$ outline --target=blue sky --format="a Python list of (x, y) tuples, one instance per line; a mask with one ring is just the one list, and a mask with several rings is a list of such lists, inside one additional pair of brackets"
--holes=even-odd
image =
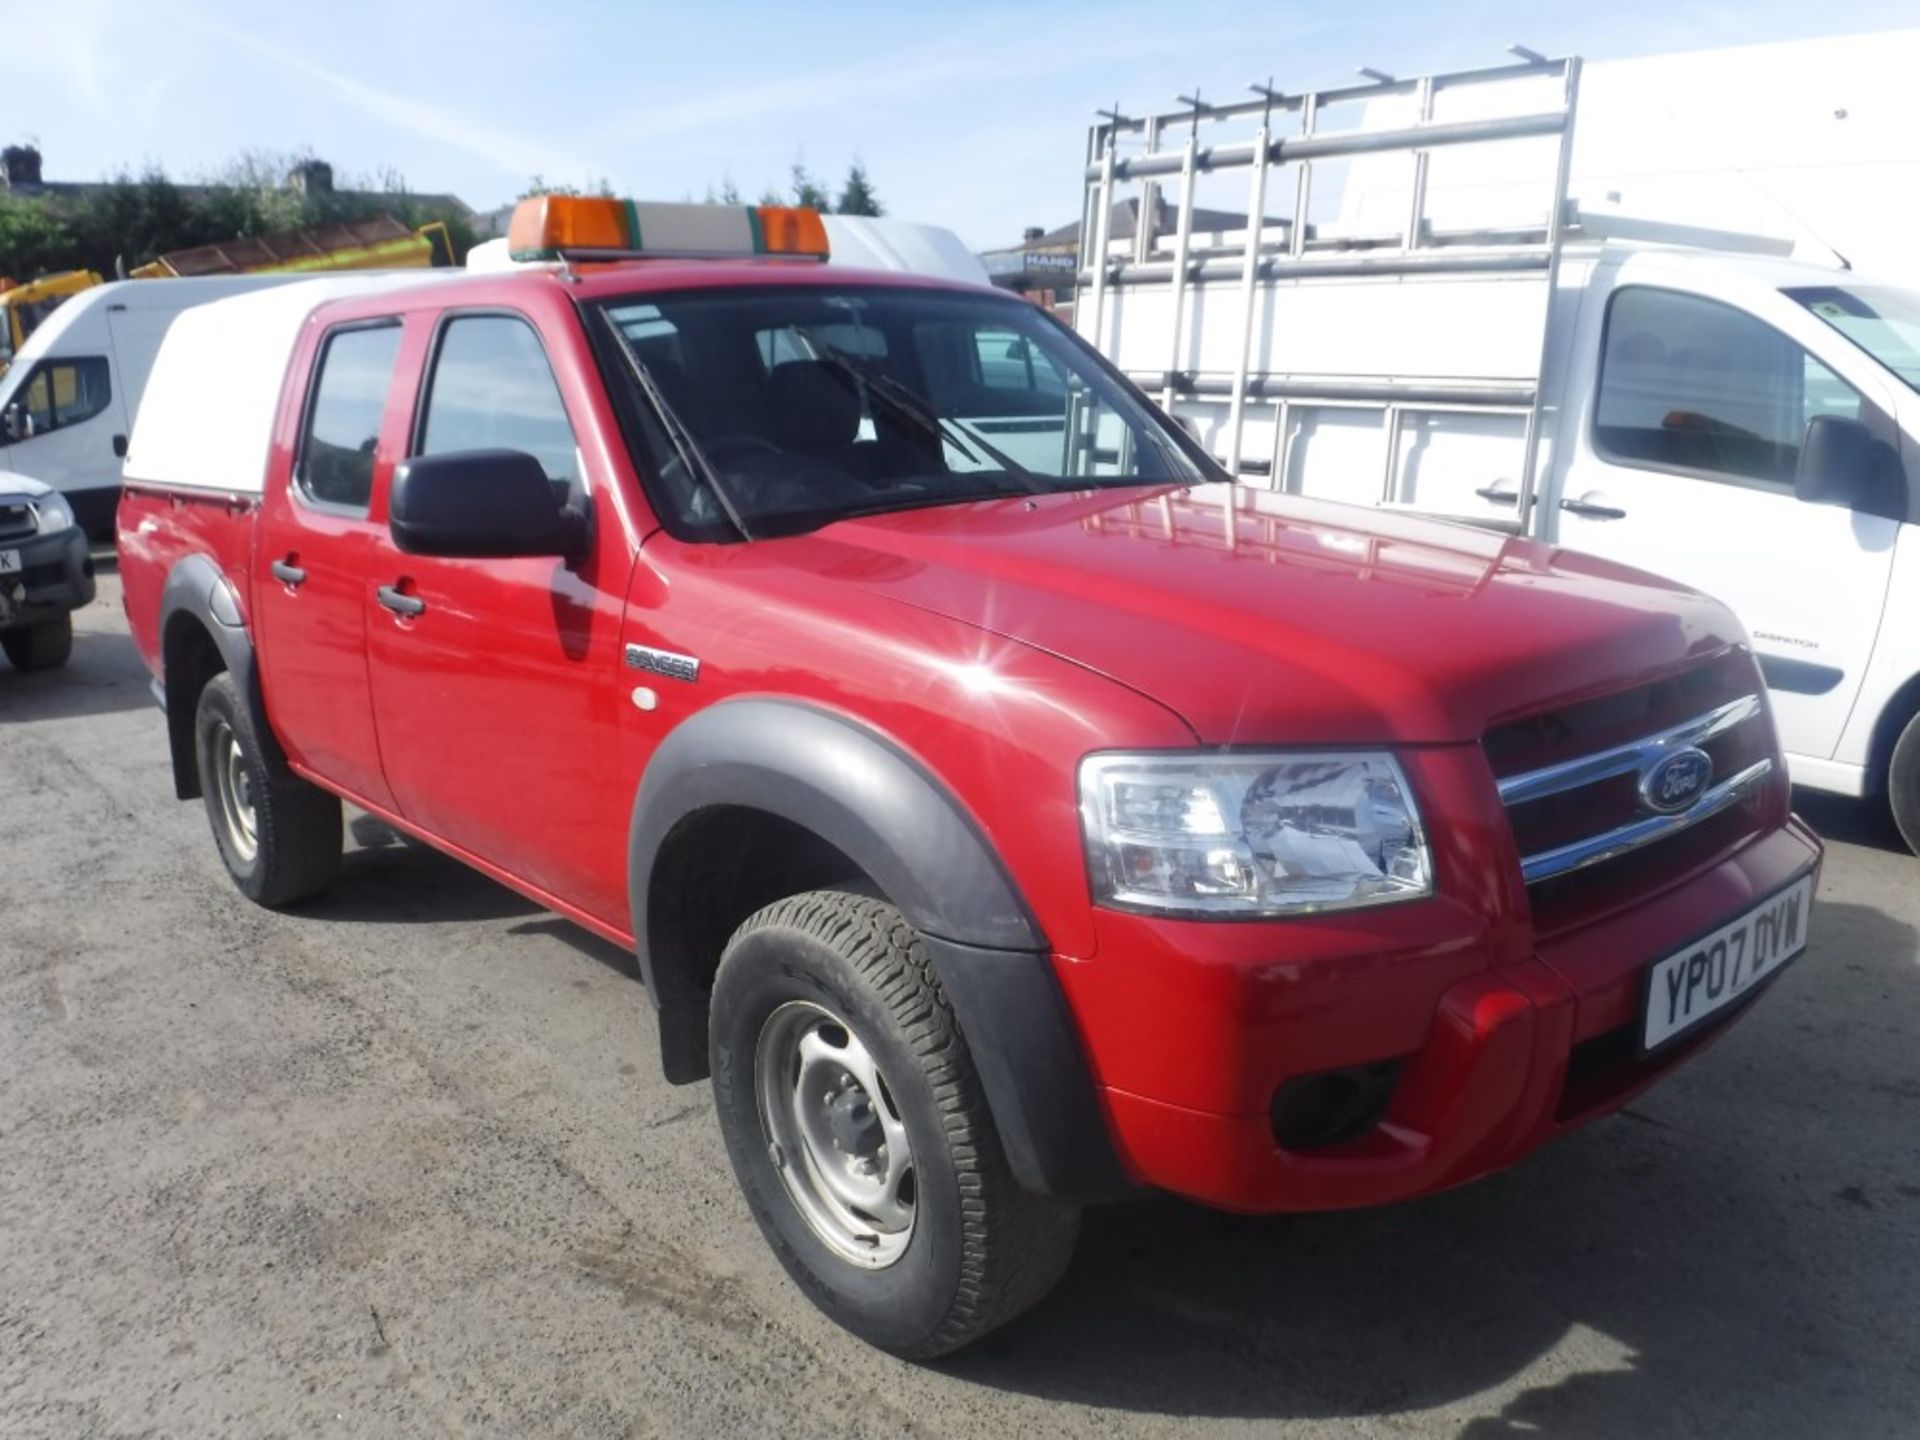
[(1090, 111), (1118, 100), (1125, 109), (1162, 108), (1193, 85), (1222, 98), (1271, 73), (1282, 90), (1342, 82), (1362, 63), (1400, 74), (1494, 61), (1509, 40), (1595, 59), (1901, 26), (1917, 19), (1912, 0), (1711, 0), (1617, 0), (1579, 5), (1477, 0), (1351, 0), (1338, 4), (1030, 0), (946, 5), (893, 2), (586, 4), (573, 0), (474, 0), (450, 6), (352, 0), (286, 5), (218, 0), (0, 0), (10, 53), (6, 141), (36, 139), (50, 179), (90, 179), (156, 161), (177, 179), (201, 176), (243, 148), (312, 149), (346, 175), (396, 168), (414, 189), (455, 192), (479, 209), (509, 200), (533, 173), (569, 183), (608, 178), (620, 194), (675, 200), (730, 175), (752, 199), (798, 158), (836, 182), (857, 152), (892, 213), (951, 226), (976, 247), (1015, 240), (1025, 224), (1059, 224), (1078, 213), (1077, 170)]

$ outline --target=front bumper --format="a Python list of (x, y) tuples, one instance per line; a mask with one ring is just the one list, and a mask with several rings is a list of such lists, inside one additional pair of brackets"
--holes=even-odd
[(0, 541), (0, 550), (20, 553), (21, 573), (0, 575), (0, 627), (13, 628), (52, 619), (90, 603), (95, 595), (94, 571), (84, 530), (76, 526), (53, 534)]
[[(1098, 954), (1084, 962), (1056, 956), (1056, 966), (1096, 1072), (1106, 1115), (1122, 1163), (1135, 1180), (1223, 1208), (1250, 1213), (1346, 1208), (1391, 1202), (1460, 1184), (1514, 1162), (1551, 1137), (1620, 1106), (1725, 1031), (1750, 1002), (1744, 1001), (1697, 1034), (1646, 1057), (1636, 1041), (1645, 966), (1819, 865), (1820, 844), (1799, 822), (1790, 822), (1631, 908), (1514, 950), (1529, 928), (1445, 899), (1279, 926), (1221, 926), (1100, 912)], [(1278, 1088), (1296, 1076), (1398, 1060), (1400, 1072), (1382, 1121), (1357, 1140), (1314, 1151), (1287, 1151), (1276, 1141), (1269, 1106)]]

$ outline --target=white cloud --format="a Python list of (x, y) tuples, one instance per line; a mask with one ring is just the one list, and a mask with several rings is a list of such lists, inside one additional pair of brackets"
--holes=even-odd
[(600, 172), (588, 157), (547, 145), (523, 132), (501, 129), (429, 102), (381, 88), (329, 68), (276, 41), (248, 33), (199, 13), (182, 9), (175, 12), (177, 20), (204, 34), (245, 50), (315, 84), (364, 113), (427, 140), (434, 141), (485, 160), (518, 180), (537, 173), (554, 179), (581, 180)]

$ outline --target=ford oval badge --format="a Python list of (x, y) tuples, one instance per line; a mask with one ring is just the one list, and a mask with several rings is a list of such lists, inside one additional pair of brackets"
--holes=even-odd
[(1688, 746), (1666, 754), (1642, 771), (1638, 787), (1641, 800), (1646, 808), (1658, 814), (1673, 814), (1685, 810), (1697, 802), (1710, 786), (1714, 768), (1712, 758), (1699, 748)]

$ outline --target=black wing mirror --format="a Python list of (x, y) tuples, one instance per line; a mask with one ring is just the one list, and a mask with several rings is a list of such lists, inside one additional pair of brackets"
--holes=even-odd
[(1876, 510), (1874, 502), (1885, 488), (1881, 478), (1891, 457), (1883, 454), (1885, 448), (1860, 421), (1833, 415), (1818, 415), (1808, 422), (1798, 457), (1794, 483), (1796, 498), (1805, 502)]
[(505, 449), (483, 449), (414, 457), (395, 468), (390, 488), (389, 525), (397, 548), (406, 553), (454, 557), (496, 558), (538, 556), (576, 558), (585, 552), (587, 537), (586, 517), (564, 504), (537, 459), (524, 452)]

